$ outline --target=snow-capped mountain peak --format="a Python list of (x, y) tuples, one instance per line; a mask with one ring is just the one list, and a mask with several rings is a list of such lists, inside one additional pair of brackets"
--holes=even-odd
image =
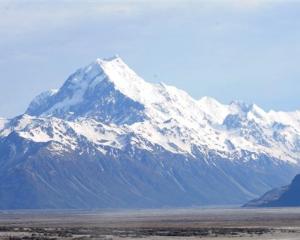
[(157, 96), (153, 96), (155, 93), (154, 86), (151, 84), (145, 81), (140, 77), (119, 57), (116, 57), (106, 60), (97, 59), (96, 62), (100, 67), (105, 75), (107, 80), (112, 82), (116, 88), (118, 90), (128, 97), (138, 102), (143, 103), (151, 102), (155, 101)]
[[(31, 115), (38, 116), (51, 116), (63, 118), (73, 119), (77, 117), (84, 117), (88, 116), (107, 121), (114, 119), (115, 122), (120, 121), (121, 116), (117, 116), (109, 109), (116, 105), (127, 105), (128, 109), (132, 109), (132, 117), (141, 120), (142, 116), (143, 104), (145, 96), (151, 96), (152, 87), (151, 84), (147, 83), (136, 74), (124, 63), (120, 57), (116, 57), (108, 59), (97, 59), (86, 67), (81, 68), (71, 75), (58, 91), (53, 94), (47, 93), (37, 97), (30, 105), (26, 112)], [(149, 95), (142, 91), (148, 91)], [(112, 115), (107, 118), (106, 114)], [(134, 120), (128, 120), (129, 122)]]
[[(9, 120), (0, 119), (0, 166), (2, 174), (0, 183), (0, 208), (52, 207), (63, 208), (121, 207), (160, 206), (179, 206), (199, 204), (199, 200), (208, 204), (236, 203), (256, 196), (275, 184), (282, 184), (298, 171), (300, 164), (300, 112), (266, 112), (256, 105), (235, 101), (227, 105), (220, 103), (215, 98), (205, 97), (197, 101), (184, 91), (163, 83), (155, 84), (146, 82), (131, 69), (126, 64), (119, 56), (107, 59), (98, 59), (73, 73), (59, 89), (44, 92), (33, 100), (25, 114)], [(29, 197), (22, 195), (24, 187), (29, 190)], [(20, 203), (14, 199), (25, 199), (29, 201)], [(225, 197), (219, 198), (220, 192)]]
[[(173, 87), (162, 83), (158, 84), (152, 84), (145, 81), (135, 73), (132, 69), (128, 67), (120, 57), (115, 57), (107, 59), (97, 59), (87, 66), (78, 70), (70, 76), (61, 88), (57, 91), (51, 93), (47, 92), (37, 97), (30, 105), (27, 111), (28, 114), (38, 116), (52, 116), (66, 118), (72, 118), (88, 116), (102, 119), (107, 116), (100, 116), (100, 112), (103, 105), (109, 105), (127, 104), (127, 111), (133, 110), (134, 119), (142, 120), (146, 115), (150, 118), (156, 117), (164, 121), (170, 118), (178, 116), (187, 118), (192, 112), (190, 108), (194, 108), (198, 114), (198, 118), (204, 114), (197, 107), (197, 102), (185, 92)], [(133, 122), (133, 119), (128, 122)]]
[[(283, 160), (298, 161), (300, 154), (300, 116), (295, 113), (286, 113), (266, 112), (254, 104), (250, 104), (240, 101), (233, 101), (227, 106), (210, 97), (204, 97), (197, 101), (184, 91), (163, 83), (155, 84), (147, 82), (135, 73), (118, 55), (108, 59), (97, 59), (85, 67), (78, 70), (70, 76), (60, 89), (43, 93), (34, 99), (27, 111), (28, 114), (37, 117), (53, 117), (65, 120), (82, 122), (82, 119), (94, 120), (108, 125), (117, 124), (122, 133), (127, 132), (158, 145), (170, 151), (194, 155), (193, 149), (198, 148), (213, 149), (223, 156), (234, 158), (244, 151), (253, 152), (257, 154), (268, 154)], [(281, 124), (289, 126), (281, 129), (273, 127)]]

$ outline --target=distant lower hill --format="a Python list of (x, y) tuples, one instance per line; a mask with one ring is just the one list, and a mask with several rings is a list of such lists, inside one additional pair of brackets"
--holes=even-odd
[(298, 174), (293, 180), (291, 184), (290, 185), (275, 189), (271, 190), (266, 193), (261, 197), (253, 200), (244, 205), (244, 207), (293, 207), (300, 206), (300, 174)]

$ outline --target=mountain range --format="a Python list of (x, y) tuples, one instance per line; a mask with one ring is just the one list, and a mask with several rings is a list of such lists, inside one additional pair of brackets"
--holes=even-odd
[(70, 75), (59, 89), (49, 90), (35, 97), (24, 114), (11, 119), (0, 118), (0, 209), (54, 209), (135, 208), (170, 207), (183, 207), (209, 205), (240, 204), (257, 197), (275, 187), (288, 184), (299, 171), (300, 157), (300, 111), (290, 112), (265, 111), (256, 105), (237, 101), (225, 105), (210, 97), (206, 97), (196, 100), (183, 91), (163, 83), (156, 84), (147, 82), (140, 77), (117, 56), (107, 59), (98, 59)]

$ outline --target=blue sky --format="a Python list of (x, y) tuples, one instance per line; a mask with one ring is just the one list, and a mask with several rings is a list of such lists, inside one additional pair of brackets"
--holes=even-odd
[(0, 4), (0, 116), (11, 117), (22, 113), (34, 96), (47, 89), (59, 87), (71, 73), (80, 67), (86, 65), (98, 57), (108, 57), (118, 54), (140, 75), (147, 81), (156, 82), (164, 82), (185, 90), (196, 99), (206, 96), (214, 97), (224, 103), (239, 99), (250, 103), (254, 102), (266, 110), (272, 109), (290, 111), (300, 109), (300, 1), (278, 0), (211, 0), (179, 1), (173, 0), (99, 1), (8, 1), (2, 0)]

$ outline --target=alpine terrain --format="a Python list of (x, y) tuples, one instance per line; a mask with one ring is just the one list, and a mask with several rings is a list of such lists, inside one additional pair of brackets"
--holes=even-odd
[(73, 73), (59, 89), (46, 91), (33, 100), (24, 114), (11, 119), (0, 119), (0, 209), (65, 208), (87, 209), (96, 208), (128, 208), (181, 207), (226, 204), (240, 204), (257, 197), (269, 189), (288, 184), (299, 171), (300, 155), (300, 111), (292, 112), (266, 112), (256, 105), (235, 101), (226, 106), (211, 98), (205, 97), (197, 101), (183, 91), (163, 83), (155, 84), (146, 82), (132, 70), (118, 56), (110, 59), (99, 59)]

